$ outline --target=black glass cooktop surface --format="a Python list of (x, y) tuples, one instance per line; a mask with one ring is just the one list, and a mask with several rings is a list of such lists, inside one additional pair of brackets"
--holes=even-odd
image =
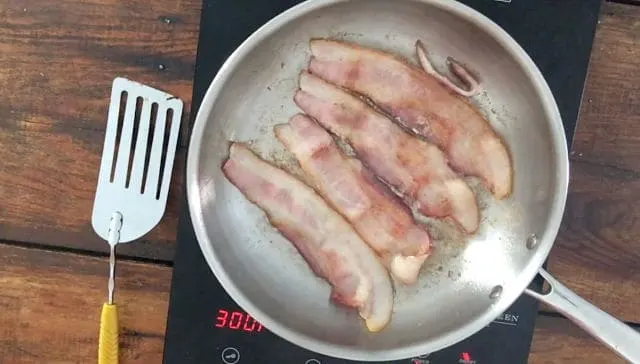
[[(296, 364), (345, 364), (354, 362), (327, 357), (298, 347), (274, 335), (240, 308), (225, 292), (209, 269), (199, 249), (184, 202), (178, 231), (164, 358), (164, 364), (220, 363), (225, 364), (289, 363)], [(463, 0), (462, 2), (485, 14), (501, 26), (518, 41), (538, 65), (554, 93), (562, 115), (569, 145), (573, 137), (594, 34), (600, 7), (600, 0), (518, 0), (506, 1), (484, 0)], [(278, 13), (300, 2), (293, 0), (204, 0), (195, 75), (192, 121), (208, 86), (222, 64), (238, 45), (256, 29)], [(537, 302), (523, 295), (504, 314), (481, 331), (464, 341), (436, 353), (387, 363), (440, 364), (518, 364), (527, 362), (537, 313)]]

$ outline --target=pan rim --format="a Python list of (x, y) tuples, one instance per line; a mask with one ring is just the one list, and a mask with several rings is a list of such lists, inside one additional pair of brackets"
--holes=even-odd
[(556, 171), (555, 184), (557, 190), (546, 224), (546, 230), (538, 235), (540, 243), (516, 281), (507, 283), (510, 287), (485, 313), (474, 320), (438, 338), (420, 343), (385, 350), (357, 349), (321, 341), (287, 328), (251, 302), (237, 287), (224, 270), (206, 231), (204, 218), (201, 207), (201, 191), (199, 181), (200, 152), (205, 127), (217, 99), (232, 72), (254, 47), (276, 31), (297, 18), (313, 11), (345, 2), (350, 0), (307, 0), (286, 10), (270, 20), (255, 31), (236, 48), (223, 64), (210, 84), (203, 98), (192, 128), (187, 154), (186, 175), (187, 204), (197, 241), (210, 269), (225, 290), (236, 303), (276, 335), (298, 346), (327, 356), (360, 361), (392, 361), (435, 352), (465, 339), (479, 331), (486, 326), (520, 297), (541, 268), (553, 245), (559, 230), (567, 199), (569, 180), (569, 169), (568, 148), (561, 116), (556, 101), (543, 75), (525, 50), (502, 28), (490, 19), (474, 9), (457, 1), (443, 0), (406, 0), (436, 6), (479, 27), (503, 47), (522, 68), (537, 93), (551, 125), (551, 141), (556, 151)]

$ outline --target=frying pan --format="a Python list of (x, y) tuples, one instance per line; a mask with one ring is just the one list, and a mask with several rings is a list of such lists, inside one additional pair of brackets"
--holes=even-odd
[[(640, 336), (631, 328), (572, 293), (541, 268), (553, 244), (561, 222), (568, 189), (568, 153), (561, 117), (546, 81), (523, 49), (501, 28), (475, 10), (450, 0), (310, 0), (287, 10), (257, 30), (228, 58), (210, 85), (197, 114), (190, 141), (187, 164), (188, 206), (200, 247), (209, 266), (229, 295), (244, 309), (274, 333), (294, 344), (329, 356), (360, 361), (396, 360), (434, 352), (471, 336), (504, 312), (524, 292), (554, 307), (627, 359), (640, 364)], [(368, 333), (357, 313), (331, 303), (329, 285), (314, 275), (292, 244), (270, 226), (261, 210), (249, 202), (223, 175), (220, 167), (228, 156), (229, 140), (249, 142), (257, 154), (295, 172), (296, 164), (273, 135), (273, 125), (285, 122), (299, 110), (292, 101), (300, 71), (306, 68), (310, 56), (309, 39), (320, 37), (346, 40), (400, 54), (415, 62), (414, 43), (421, 39), (440, 68), (446, 55), (468, 64), (480, 77), (485, 92), (473, 99), (510, 147), (515, 169), (514, 191), (510, 199), (495, 201), (473, 178), (469, 179), (479, 198), (482, 211), (481, 229), (471, 237), (462, 237), (446, 222), (435, 221), (428, 224), (436, 244), (435, 254), (425, 263), (418, 282), (411, 286), (396, 285), (394, 313), (390, 323), (381, 333)], [(526, 288), (538, 273), (552, 286), (545, 295)]]

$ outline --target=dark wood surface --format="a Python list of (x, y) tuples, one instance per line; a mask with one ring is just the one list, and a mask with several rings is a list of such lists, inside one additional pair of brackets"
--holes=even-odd
[(640, 297), (640, 181), (640, 7), (618, 4), (606, 4), (596, 37), (579, 123), (572, 150), (570, 190), (564, 219), (558, 239), (550, 257), (550, 270), (571, 288), (590, 301), (624, 320), (640, 322), (640, 309), (637, 303)]
[[(90, 217), (101, 150), (111, 81), (115, 76), (125, 76), (160, 88), (184, 99), (188, 117), (201, 4), (200, 0), (161, 1), (69, 0), (11, 0), (0, 5), (0, 363), (95, 363), (99, 311), (106, 294), (106, 259), (90, 255), (104, 255), (108, 246), (93, 233)], [(639, 293), (640, 211), (635, 202), (640, 200), (640, 28), (640, 5), (605, 3), (596, 38), (583, 106), (572, 154), (572, 176), (566, 215), (548, 267), (554, 275), (582, 296), (623, 319), (640, 323)], [(171, 276), (169, 265), (173, 256), (185, 142), (179, 152), (167, 213), (160, 225), (142, 240), (118, 250), (130, 260), (120, 262), (117, 297), (121, 305), (122, 363), (161, 363), (161, 358)], [(530, 363), (623, 363), (620, 359), (564, 318), (542, 314), (538, 319)], [(160, 264), (141, 263), (139, 259), (155, 261)]]
[[(0, 245), (0, 364), (25, 363), (95, 363), (97, 356), (97, 336), (101, 308), (106, 299), (107, 285), (108, 260), (80, 255)], [(119, 311), (120, 327), (121, 359), (123, 363), (157, 364), (161, 363), (171, 276), (171, 269), (165, 266), (122, 261), (118, 265), (118, 274), (116, 296)]]
[[(57, 363), (94, 363), (97, 356), (97, 326), (101, 305), (105, 298), (106, 282), (104, 275), (108, 265), (107, 259), (67, 253), (44, 251), (4, 245), (0, 245), (0, 363), (6, 364)], [(170, 267), (132, 262), (120, 262), (117, 296), (120, 313), (122, 363), (161, 363), (171, 274)], [(602, 363), (615, 364), (624, 362), (571, 323), (563, 318), (541, 316), (538, 320), (530, 357), (530, 364)]]
[(529, 359), (530, 364), (623, 364), (627, 362), (616, 355), (568, 320), (563, 318), (539, 315), (537, 321)]
[[(159, 1), (133, 0), (124, 1), (54, 0), (16, 1), (0, 2), (0, 147), (0, 238), (4, 239), (77, 248), (82, 250), (107, 251), (107, 245), (96, 236), (90, 224), (91, 211), (103, 141), (112, 79), (121, 76), (156, 87), (180, 97), (185, 103), (184, 120), (188, 118), (199, 27), (201, 0)], [(170, 261), (173, 255), (178, 208), (176, 192), (180, 191), (181, 167), (177, 166), (166, 215), (162, 223), (134, 246), (122, 246), (120, 253)]]

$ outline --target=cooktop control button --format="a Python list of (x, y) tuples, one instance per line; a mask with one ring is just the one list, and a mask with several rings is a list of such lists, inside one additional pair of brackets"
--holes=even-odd
[(310, 359), (306, 361), (305, 364), (321, 364), (321, 362), (319, 360), (315, 359)]
[(236, 364), (238, 363), (240, 359), (240, 355), (239, 351), (235, 348), (231, 347), (226, 347), (222, 352), (221, 357), (224, 364)]
[(430, 361), (428, 359), (424, 358), (414, 358), (412, 359), (411, 360), (411, 364), (430, 364)]
[(410, 362), (412, 364), (430, 364), (430, 361), (426, 358), (428, 358), (430, 354), (422, 354), (424, 355), (420, 355), (417, 357), (412, 358)]
[(476, 360), (472, 358), (471, 354), (468, 352), (462, 352), (459, 359), (458, 363), (463, 364), (477, 364), (477, 362)]

